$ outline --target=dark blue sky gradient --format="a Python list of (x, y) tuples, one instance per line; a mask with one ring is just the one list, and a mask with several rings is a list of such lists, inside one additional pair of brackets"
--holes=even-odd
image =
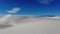
[(11, 9), (16, 7), (21, 8), (21, 11), (20, 11), (15, 14), (19, 14), (30, 15), (60, 15), (60, 0), (54, 0), (52, 3), (48, 4), (41, 4), (39, 0), (0, 0), (0, 14), (9, 14), (5, 11), (7, 10), (11, 10)]

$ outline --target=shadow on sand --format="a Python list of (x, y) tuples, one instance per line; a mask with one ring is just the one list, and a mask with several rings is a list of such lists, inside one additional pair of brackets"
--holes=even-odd
[(8, 28), (14, 26), (12, 25), (4, 25), (0, 24), (0, 29), (3, 29)]

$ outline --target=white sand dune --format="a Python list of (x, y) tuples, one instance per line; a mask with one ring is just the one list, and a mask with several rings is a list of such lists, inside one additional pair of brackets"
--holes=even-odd
[[(0, 18), (0, 34), (60, 34), (60, 18), (59, 19), (54, 17), (54, 18), (51, 18), (51, 17), (48, 18), (48, 17), (35, 17), (35, 16), (12, 16), (10, 15), (10, 16), (8, 15), (4, 17)], [(4, 19), (3, 18), (4, 18)], [(3, 19), (3, 20), (2, 19)]]

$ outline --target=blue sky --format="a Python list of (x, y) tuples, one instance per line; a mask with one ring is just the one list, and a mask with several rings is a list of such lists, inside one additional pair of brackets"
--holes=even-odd
[(22, 9), (16, 13), (14, 14), (17, 14), (22, 15), (20, 14), (25, 15), (60, 15), (60, 0), (52, 0), (54, 1), (48, 0), (0, 0), (0, 14), (8, 14), (7, 10), (11, 10), (12, 8), (16, 8), (17, 7)]

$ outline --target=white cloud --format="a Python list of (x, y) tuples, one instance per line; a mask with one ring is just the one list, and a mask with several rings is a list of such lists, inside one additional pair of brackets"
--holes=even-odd
[(21, 10), (21, 8), (14, 8), (11, 10), (6, 11), (9, 13), (15, 13)]
[(49, 4), (53, 2), (53, 0), (40, 0), (38, 1), (42, 4)]

